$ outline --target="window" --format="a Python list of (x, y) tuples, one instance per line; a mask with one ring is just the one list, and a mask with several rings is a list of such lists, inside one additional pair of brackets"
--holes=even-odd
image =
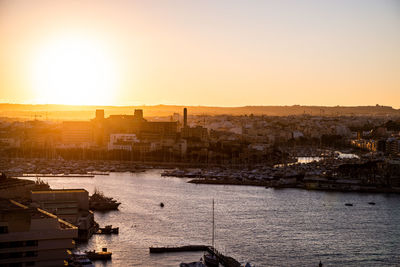
[(13, 248), (19, 247), (23, 247), (23, 242), (21, 241), (17, 241), (13, 242), (10, 242), (10, 247)]
[(26, 246), (38, 246), (38, 240), (29, 240), (27, 241), (26, 242)]
[(8, 259), (9, 257), (9, 253), (0, 253), (0, 260), (4, 259)]
[(36, 257), (38, 255), (37, 251), (28, 251), (25, 253), (25, 257)]
[(22, 252), (13, 252), (11, 253), (10, 254), (10, 258), (20, 258), (24, 255), (23, 254)]
[(4, 234), (8, 233), (8, 226), (0, 226), (0, 234)]

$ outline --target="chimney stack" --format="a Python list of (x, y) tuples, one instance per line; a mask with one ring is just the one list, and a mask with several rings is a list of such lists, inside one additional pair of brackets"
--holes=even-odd
[(184, 119), (183, 124), (184, 122), (184, 127), (187, 127), (187, 108), (184, 108), (183, 112), (184, 110)]

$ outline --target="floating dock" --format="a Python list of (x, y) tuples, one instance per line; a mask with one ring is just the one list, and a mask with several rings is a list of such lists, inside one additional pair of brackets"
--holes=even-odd
[(227, 256), (224, 255), (217, 250), (213, 247), (212, 246), (200, 245), (188, 245), (186, 246), (182, 246), (174, 247), (170, 246), (166, 247), (149, 247), (150, 253), (161, 253), (182, 252), (201, 251), (208, 252), (216, 256), (218, 260), (223, 266), (228, 267), (240, 267), (241, 265), (238, 261), (231, 257)]
[(186, 245), (188, 246), (172, 247), (149, 247), (150, 253), (162, 253), (179, 252), (198, 251), (208, 251), (208, 248), (210, 247), (203, 245)]

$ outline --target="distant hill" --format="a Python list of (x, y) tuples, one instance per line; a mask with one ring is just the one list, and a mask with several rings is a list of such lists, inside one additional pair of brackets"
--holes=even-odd
[[(143, 106), (81, 106), (59, 105), (38, 105), (16, 104), (0, 104), (0, 117), (7, 118), (13, 118), (23, 120), (30, 120), (34, 119), (43, 120), (54, 120), (58, 121), (67, 120), (88, 120), (94, 117), (95, 109), (104, 109), (106, 117), (117, 114), (133, 114), (135, 109), (143, 109), (145, 117), (165, 116), (169, 116), (174, 113), (178, 113), (182, 114), (185, 106), (167, 105)], [(280, 116), (297, 115), (307, 114), (310, 115), (336, 116), (354, 116), (377, 115), (382, 116), (386, 115), (393, 116), (400, 116), (400, 110), (387, 106), (359, 106), (351, 107), (337, 106), (333, 107), (313, 106), (303, 106), (295, 105), (293, 106), (254, 106), (230, 107), (187, 106), (189, 115), (248, 115), (252, 114), (257, 115)]]

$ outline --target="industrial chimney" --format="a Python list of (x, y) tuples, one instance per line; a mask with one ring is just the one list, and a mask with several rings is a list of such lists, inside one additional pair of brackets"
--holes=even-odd
[(187, 108), (184, 108), (183, 113), (184, 111), (184, 122), (183, 120), (184, 125), (182, 126), (187, 127)]

